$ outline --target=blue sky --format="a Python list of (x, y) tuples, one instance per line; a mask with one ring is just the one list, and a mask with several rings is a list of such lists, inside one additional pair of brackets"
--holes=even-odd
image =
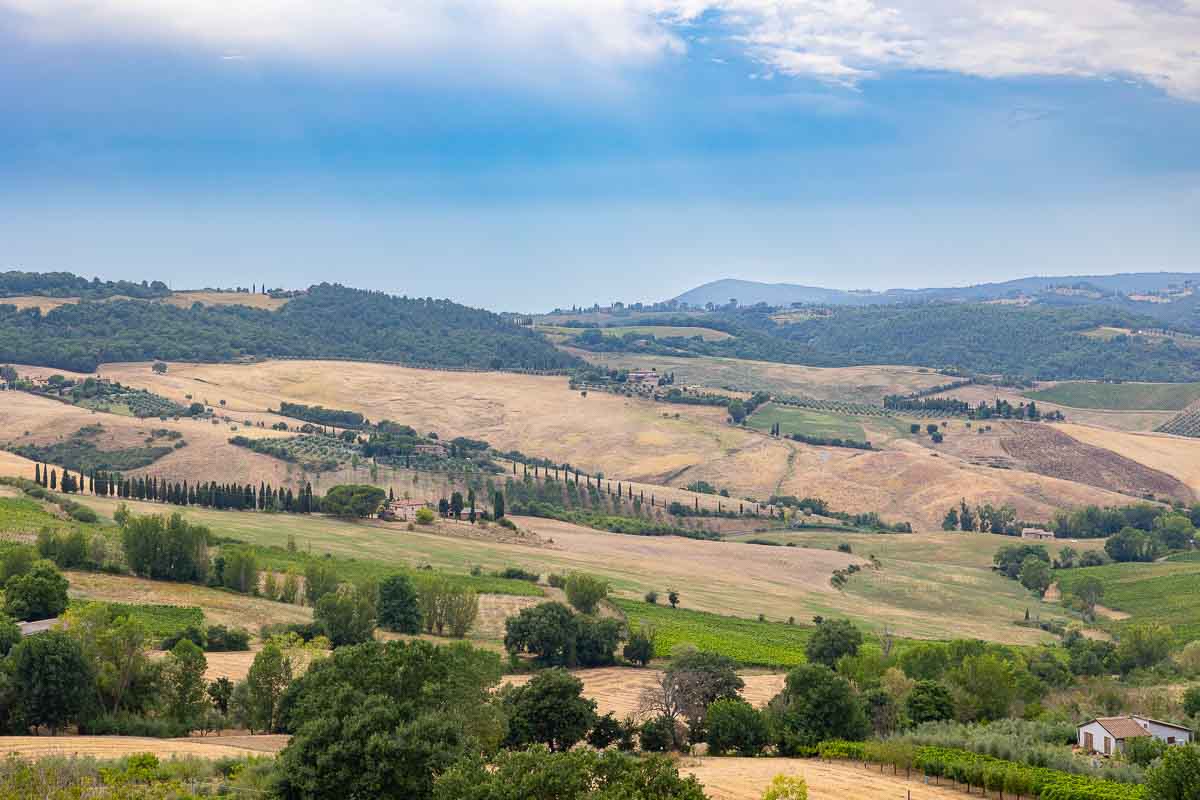
[(1038, 274), (1200, 269), (1200, 5), (1194, 0), (1058, 0), (1037, 3), (841, 0), (459, 0), (417, 4), (364, 0), (348, 5), (279, 0), (248, 0), (235, 6), (184, 0), (0, 0), (0, 268), (69, 270), (90, 276), (164, 279), (179, 287), (260, 283), (293, 287), (324, 279), (499, 308), (532, 310), (595, 301), (667, 298), (703, 281), (731, 277), (855, 288), (960, 284)]

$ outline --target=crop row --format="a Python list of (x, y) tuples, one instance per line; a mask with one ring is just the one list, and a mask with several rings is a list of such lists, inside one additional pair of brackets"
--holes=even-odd
[(890, 765), (895, 769), (918, 770), (927, 776), (937, 779), (944, 777), (967, 786), (968, 793), (973, 787), (1043, 800), (1143, 800), (1147, 795), (1142, 785), (1122, 783), (1084, 775), (1078, 775), (1042, 767), (1036, 767), (955, 748), (913, 745), (894, 741), (862, 742), (828, 741), (818, 746), (816, 754), (825, 759), (855, 760)]
[(800, 396), (776, 396), (771, 399), (778, 404), (848, 415), (863, 416), (885, 417), (892, 416), (891, 412), (883, 407), (851, 402), (819, 400)]
[(1200, 408), (1194, 408), (1190, 410), (1186, 410), (1159, 426), (1156, 430), (1160, 432), (1196, 438), (1200, 438)]

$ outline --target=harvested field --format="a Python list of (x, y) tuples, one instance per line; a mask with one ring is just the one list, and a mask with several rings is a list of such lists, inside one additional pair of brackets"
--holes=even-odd
[[(662, 675), (661, 671), (654, 669), (639, 669), (623, 667), (602, 668), (577, 670), (572, 672), (583, 682), (583, 695), (597, 702), (597, 712), (601, 714), (612, 713), (619, 719), (632, 715), (637, 717), (640, 699), (644, 691), (657, 685)], [(762, 707), (784, 688), (785, 675), (773, 673), (746, 673), (741, 675), (746, 685), (742, 693), (743, 698), (757, 707)], [(531, 675), (514, 675), (503, 678), (503, 684), (522, 685), (532, 679)]]
[(197, 302), (207, 306), (222, 306), (237, 305), (260, 309), (275, 310), (289, 302), (287, 298), (275, 298), (259, 293), (236, 292), (196, 291), (178, 291), (165, 298), (161, 302), (187, 309)]
[[(1076, 408), (1058, 404), (1038, 398), (1037, 405), (1042, 412), (1061, 411), (1068, 421), (1120, 430), (1137, 431), (1150, 431), (1170, 419), (1176, 413), (1171, 411), (1137, 410), (1109, 410)], [(951, 397), (962, 400), (976, 406), (981, 402), (991, 403), (998, 399), (1006, 400), (1015, 406), (1028, 401), (1030, 393), (1004, 387), (973, 385), (938, 394), (934, 397)], [(984, 423), (995, 424), (995, 419)]]
[(1116, 452), (1151, 469), (1155, 469), (1174, 477), (1196, 494), (1200, 496), (1200, 440), (1163, 434), (1143, 434), (1105, 430), (1089, 426), (1064, 423), (1055, 426), (1080, 442)]
[(137, 604), (156, 604), (199, 607), (203, 610), (206, 624), (221, 624), (230, 627), (240, 627), (255, 631), (269, 623), (300, 623), (310, 621), (313, 615), (310, 608), (189, 584), (150, 580), (129, 576), (73, 571), (66, 574), (70, 582), (70, 597), (80, 599)]
[(63, 305), (75, 304), (81, 301), (76, 297), (50, 297), (35, 295), (23, 296), (0, 297), (0, 305), (15, 305), (19, 311), (29, 308), (39, 308), (43, 315)]
[(1200, 398), (1200, 383), (1146, 383), (1134, 382), (1112, 383), (1072, 381), (1058, 383), (1048, 388), (1027, 392), (1027, 396), (1039, 402), (1045, 401), (1068, 407), (1093, 409), (1178, 411)]
[(808, 396), (815, 399), (881, 405), (884, 395), (905, 394), (947, 383), (949, 379), (932, 371), (903, 366), (873, 366), (824, 368), (717, 357), (688, 358), (610, 353), (596, 353), (565, 347), (568, 352), (607, 368), (628, 369), (657, 369), (661, 372), (674, 372), (677, 383), (725, 388), (730, 387), (746, 391), (766, 390), (775, 394)]
[(775, 775), (782, 774), (803, 777), (808, 785), (808, 796), (814, 800), (902, 800), (907, 797), (911, 800), (959, 800), (963, 793), (952, 788), (923, 784), (920, 779), (905, 779), (903, 775), (892, 775), (890, 769), (881, 773), (878, 767), (862, 767), (846, 762), (827, 763), (816, 759), (682, 757), (677, 764), (681, 773), (694, 775), (704, 786), (706, 795), (713, 800), (758, 800)]
[(137, 753), (152, 753), (161, 758), (184, 757), (211, 759), (257, 755), (277, 752), (283, 749), (289, 737), (278, 735), (261, 735), (178, 739), (114, 736), (0, 736), (0, 753), (14, 755), (21, 758), (32, 759), (50, 756), (75, 757), (92, 757), (100, 759), (113, 759)]
[(1146, 466), (1115, 451), (1083, 443), (1055, 427), (1034, 423), (1015, 423), (1007, 426), (1011, 434), (1001, 439), (1002, 448), (1024, 469), (1044, 475), (1073, 481), (1139, 497), (1173, 498), (1186, 503), (1194, 498), (1193, 492), (1174, 476)]

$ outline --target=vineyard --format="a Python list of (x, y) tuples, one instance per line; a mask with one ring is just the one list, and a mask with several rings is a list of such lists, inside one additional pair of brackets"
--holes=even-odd
[(1022, 764), (960, 749), (928, 746), (916, 746), (900, 742), (861, 742), (827, 741), (818, 745), (817, 754), (826, 760), (853, 760), (891, 766), (896, 771), (903, 769), (907, 774), (914, 769), (939, 783), (943, 777), (963, 786), (969, 794), (974, 789), (989, 790), (1018, 797), (1024, 796), (1050, 800), (1143, 800), (1146, 796), (1145, 787), (1138, 784), (1124, 783)]
[(800, 396), (774, 396), (771, 401), (777, 404), (792, 406), (837, 414), (856, 416), (885, 417), (894, 416), (892, 412), (882, 407), (858, 403), (842, 401), (822, 400)]
[(361, 448), (356, 444), (347, 442), (338, 437), (318, 434), (305, 434), (284, 439), (252, 439), (241, 435), (230, 438), (230, 444), (247, 448), (255, 452), (277, 458), (290, 463), (295, 463), (312, 472), (335, 471), (343, 464), (356, 462), (361, 456)]
[(730, 657), (743, 666), (794, 666), (805, 662), (804, 648), (813, 629), (809, 626), (767, 621), (758, 621), (629, 600), (619, 599), (613, 601), (626, 616), (632, 631), (644, 624), (655, 630), (655, 657), (668, 657), (678, 644), (691, 644), (706, 652), (714, 652)]
[[(102, 431), (101, 426), (97, 424), (81, 428), (68, 438), (46, 445), (29, 444), (10, 446), (9, 450), (32, 461), (56, 464), (77, 472), (90, 473), (97, 470), (110, 471), (127, 471), (147, 466), (176, 449), (183, 446), (183, 440), (178, 438), (173, 446), (148, 444), (144, 446), (109, 450), (102, 450), (91, 440)], [(153, 435), (148, 441), (154, 442)]]
[(1177, 415), (1155, 429), (1156, 431), (1171, 434), (1195, 438), (1200, 438), (1200, 401), (1190, 405)]
[[(176, 634), (190, 627), (201, 628), (204, 623), (204, 616), (200, 607), (152, 604), (131, 604), (116, 602), (107, 602), (114, 616), (126, 616), (142, 625), (151, 638), (158, 639)], [(71, 607), (87, 605), (87, 601), (71, 600)]]
[(191, 410), (166, 398), (146, 390), (125, 386), (118, 382), (88, 378), (67, 388), (61, 393), (61, 398), (80, 406), (94, 410), (129, 415), (140, 418), (157, 417), (162, 418), (188, 416)]

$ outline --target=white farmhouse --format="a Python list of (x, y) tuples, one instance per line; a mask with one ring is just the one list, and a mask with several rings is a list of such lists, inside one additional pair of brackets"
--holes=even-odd
[(1111, 755), (1122, 751), (1126, 740), (1142, 736), (1153, 736), (1169, 744), (1185, 744), (1192, 741), (1192, 732), (1189, 728), (1140, 716), (1115, 717), (1097, 718), (1078, 726), (1078, 745), (1086, 751)]

